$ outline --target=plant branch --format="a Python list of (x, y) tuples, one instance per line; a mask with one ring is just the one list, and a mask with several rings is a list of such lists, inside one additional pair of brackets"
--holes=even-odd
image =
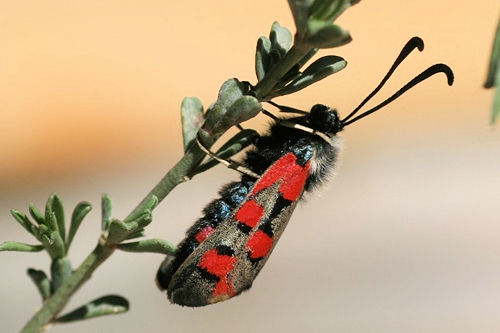
[(260, 82), (254, 87), (253, 92), (259, 101), (266, 101), (270, 98), (267, 98), (269, 94), (278, 83), (288, 72), (295, 65), (309, 53), (314, 48), (296, 36), (294, 44), (290, 49), (282, 60), (272, 68)]
[[(71, 297), (86, 280), (90, 278), (92, 274), (114, 251), (116, 247), (106, 244), (98, 244), (93, 251), (60, 287), (52, 296), (47, 299), (43, 306), (30, 320), (25, 326), (22, 331), (23, 333), (42, 332), (46, 329), (47, 325), (53, 321)], [(166, 196), (174, 187), (183, 182), (192, 169), (198, 165), (206, 154), (196, 145), (192, 145), (181, 160), (174, 166), (127, 217), (125, 220), (131, 220), (143, 211), (147, 203), (153, 195), (157, 196), (159, 201), (163, 200)]]
[[(98, 244), (92, 252), (70, 276), (64, 278), (61, 285), (57, 289), (54, 294), (46, 299), (42, 307), (23, 328), (22, 333), (43, 332), (57, 317), (70, 298), (104, 261), (111, 256), (117, 247), (131, 233), (115, 234), (115, 238), (107, 240), (108, 223), (114, 223), (107, 214), (104, 219), (104, 232), (100, 239)], [(191, 144), (182, 158), (177, 163), (130, 213), (123, 221), (115, 220), (133, 229), (133, 223), (139, 223), (135, 221), (145, 214), (151, 214), (152, 202), (159, 203), (179, 184), (191, 178), (196, 172), (206, 154), (197, 144)], [(258, 101), (267, 101), (273, 97), (272, 93), (291, 69), (305, 59), (309, 59), (308, 55), (313, 48), (338, 46), (331, 43), (325, 46), (311, 44), (303, 34), (297, 34), (293, 45), (283, 57), (265, 75), (252, 91)], [(229, 123), (229, 127), (247, 118), (241, 118), (239, 112), (232, 116), (233, 111), (228, 104), (233, 104), (231, 93), (231, 83), (238, 80), (228, 80), (229, 91), (221, 90), (218, 107), (222, 110), (228, 109), (230, 114), (228, 119), (236, 123)], [(207, 136), (203, 138), (203, 144), (210, 148), (215, 141), (226, 129), (223, 125), (220, 131), (208, 132)], [(339, 29), (325, 35), (320, 36), (328, 42), (332, 40), (336, 43), (345, 42), (345, 35), (339, 35)], [(83, 217), (75, 216), (73, 220), (68, 242), (68, 247)], [(205, 123), (207, 128), (216, 128), (217, 122), (222, 119), (213, 119), (214, 125), (207, 116)], [(252, 106), (248, 112), (251, 116), (257, 102), (252, 104), (248, 102), (243, 106), (248, 105)], [(33, 218), (44, 219), (38, 212), (32, 209)], [(304, 22), (300, 21), (300, 27), (304, 27)], [(22, 216), (17, 219), (24, 223)], [(251, 96), (239, 96), (240, 99)], [(89, 209), (85, 209), (84, 216)], [(135, 244), (136, 249), (141, 247)], [(302, 10), (307, 9), (301, 5)], [(141, 230), (130, 230), (136, 232)]]

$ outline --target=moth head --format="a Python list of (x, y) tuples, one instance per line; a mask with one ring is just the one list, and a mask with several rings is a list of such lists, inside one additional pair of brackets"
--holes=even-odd
[[(267, 102), (279, 108), (281, 112), (296, 113), (303, 115), (300, 119), (306, 119), (307, 124), (297, 124), (286, 121), (282, 121), (282, 125), (299, 129), (322, 137), (327, 140), (347, 126), (373, 113), (390, 103), (421, 82), (438, 73), (442, 73), (446, 76), (448, 85), (451, 86), (454, 80), (454, 74), (450, 67), (444, 64), (440, 63), (431, 66), (416, 76), (392, 95), (377, 105), (364, 112), (359, 113), (362, 107), (375, 96), (406, 57), (415, 49), (422, 51), (424, 46), (422, 39), (418, 37), (412, 37), (406, 44), (387, 73), (375, 89), (350, 113), (342, 119), (339, 118), (336, 110), (321, 104), (317, 104), (312, 107), (310, 112), (303, 111), (293, 108), (280, 105), (270, 101)], [(274, 119), (278, 119), (265, 110), (266, 114)]]
[(330, 136), (333, 135), (342, 130), (342, 123), (340, 119), (336, 110), (321, 104), (317, 104), (312, 107), (310, 112), (308, 115), (308, 120), (311, 127), (315, 130), (326, 134)]

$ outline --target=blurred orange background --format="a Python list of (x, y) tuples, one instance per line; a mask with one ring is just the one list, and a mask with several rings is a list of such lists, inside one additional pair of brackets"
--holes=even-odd
[[(73, 298), (66, 311), (107, 292), (126, 295), (133, 305), (129, 314), (54, 328), (54, 332), (106, 332), (113, 328), (124, 332), (272, 331), (281, 332), (500, 332), (500, 220), (498, 206), (500, 187), (500, 129), (488, 125), (494, 91), (482, 89), (500, 9), (499, 1), (388, 1), (363, 1), (343, 14), (337, 22), (352, 33), (353, 42), (340, 48), (320, 51), (320, 55), (337, 54), (349, 61), (346, 69), (296, 94), (279, 99), (281, 103), (308, 110), (315, 102), (330, 105), (346, 115), (373, 89), (386, 72), (406, 41), (416, 34), (426, 42), (425, 51), (410, 56), (376, 98), (380, 101), (433, 63), (444, 62), (455, 71), (455, 86), (448, 87), (443, 76), (433, 77), (386, 108), (345, 130), (346, 150), (335, 181), (298, 208), (281, 241), (249, 293), (225, 303), (194, 310), (172, 306), (152, 283), (161, 256), (116, 253)], [(184, 96), (198, 96), (206, 106), (215, 100), (220, 84), (230, 76), (255, 83), (254, 52), (257, 37), (267, 35), (273, 20), (293, 30), (293, 21), (286, 1), (186, 1), (86, 1), (4, 1), (0, 3), (0, 113), (0, 212), (1, 240), (17, 240), (34, 243), (10, 218), (8, 208), (25, 209), (30, 201), (42, 207), (52, 191), (62, 195), (68, 214), (78, 201), (89, 200), (95, 207), (75, 241), (72, 257), (75, 267), (89, 253), (98, 237), (99, 196), (106, 191), (114, 200), (114, 216), (123, 218), (182, 155), (179, 105)], [(222, 184), (239, 176), (219, 166), (176, 189), (155, 212), (155, 221), (148, 230), (148, 237), (162, 237), (176, 243)], [(40, 303), (34, 287), (24, 273), (26, 267), (47, 268), (50, 261), (45, 254), (1, 253), (1, 332), (18, 331)], [(267, 120), (261, 116), (248, 125), (262, 129)]]

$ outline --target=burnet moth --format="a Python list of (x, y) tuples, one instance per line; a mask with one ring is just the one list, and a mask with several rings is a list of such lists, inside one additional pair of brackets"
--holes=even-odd
[(309, 192), (325, 181), (332, 172), (339, 152), (339, 139), (337, 134), (347, 126), (385, 106), (414, 86), (437, 73), (444, 73), (450, 86), (453, 82), (453, 71), (446, 64), (435, 64), (417, 76), (386, 100), (365, 112), (357, 114), (360, 109), (379, 91), (401, 62), (416, 48), (423, 51), (423, 41), (415, 36), (404, 47), (393, 65), (377, 87), (346, 118), (340, 119), (336, 111), (319, 104), (313, 106), (310, 113), (270, 103), (285, 112), (296, 112), (302, 115), (286, 119), (279, 119), (264, 111), (275, 120), (268, 134), (257, 139), (252, 150), (248, 151), (240, 169), (242, 173), (241, 180), (224, 186), (219, 192), (220, 198), (209, 203), (203, 211), (204, 215), (187, 231), (186, 238), (179, 244), (175, 256), (167, 256), (157, 272), (157, 283), (161, 290), (166, 290), (171, 303), (194, 307), (207, 305), (228, 299), (250, 288), (254, 280), (264, 265), (286, 226), (298, 202), (305, 192)]

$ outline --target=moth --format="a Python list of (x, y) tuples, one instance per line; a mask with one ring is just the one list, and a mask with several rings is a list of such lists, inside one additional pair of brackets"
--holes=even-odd
[(220, 198), (209, 203), (203, 211), (204, 215), (187, 231), (185, 240), (181, 241), (174, 256), (167, 256), (159, 268), (156, 280), (160, 289), (165, 290), (171, 302), (185, 306), (198, 307), (226, 300), (250, 288), (254, 280), (266, 262), (283, 232), (297, 204), (306, 192), (310, 192), (326, 181), (335, 166), (340, 147), (338, 133), (351, 124), (385, 106), (414, 86), (437, 73), (444, 73), (451, 87), (454, 78), (452, 70), (446, 64), (435, 64), (418, 75), (390, 97), (378, 105), (360, 114), (357, 113), (383, 86), (401, 62), (415, 49), (423, 50), (423, 41), (415, 36), (406, 44), (390, 69), (377, 87), (347, 116), (340, 120), (337, 111), (321, 104), (314, 105), (309, 113), (268, 102), (286, 112), (295, 112), (300, 115), (282, 120), (263, 110), (275, 120), (268, 134), (259, 137), (242, 162), (242, 180), (227, 184), (219, 192)]

